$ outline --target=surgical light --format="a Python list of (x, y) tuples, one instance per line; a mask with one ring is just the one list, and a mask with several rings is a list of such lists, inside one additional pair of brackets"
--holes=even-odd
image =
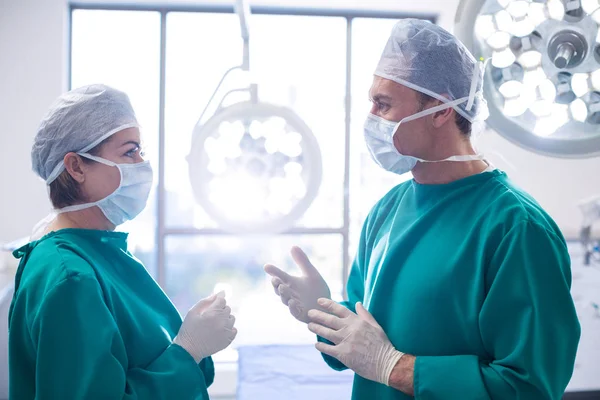
[(496, 29), (494, 23), (494, 17), (490, 15), (480, 16), (476, 22), (475, 26), (475, 30), (478, 36), (483, 39), (487, 39), (495, 33)]
[(528, 16), (531, 21), (536, 27), (546, 21), (550, 17), (545, 4), (541, 3), (534, 3), (529, 4)]
[(521, 0), (516, 0), (507, 4), (506, 9), (511, 15), (512, 17), (517, 18), (523, 18), (527, 16), (529, 9), (529, 1)]
[[(238, 0), (237, 7), (244, 44), (242, 65), (232, 68), (225, 73), (200, 117), (194, 131), (192, 145), (188, 160), (190, 182), (196, 200), (204, 210), (223, 230), (235, 233), (277, 233), (289, 229), (307, 210), (317, 195), (321, 183), (322, 169), (322, 160), (319, 146), (311, 130), (301, 118), (290, 108), (259, 101), (257, 84), (252, 83), (247, 87), (225, 93), (212, 116), (203, 118), (228, 74), (235, 69), (249, 70), (249, 9), (244, 0)], [(225, 98), (232, 92), (247, 92), (250, 99), (223, 107)]]
[(562, 72), (553, 77), (553, 82), (556, 86), (557, 91), (556, 102), (562, 104), (569, 104), (574, 101), (577, 97), (575, 93), (573, 92), (571, 82), (572, 84), (572, 76), (570, 73)]
[(461, 0), (457, 11), (455, 30), (456, 35), (478, 59), (488, 60), (483, 86), (490, 113), (487, 123), (492, 128), (512, 141), (528, 149), (547, 155), (563, 157), (591, 157), (600, 153), (600, 0)]
[(589, 14), (593, 14), (596, 10), (600, 8), (600, 2), (597, 0), (582, 0), (581, 2), (581, 6), (586, 13)]
[(523, 83), (528, 86), (534, 88), (538, 87), (541, 83), (547, 79), (547, 75), (542, 67), (539, 67), (534, 69), (526, 71), (524, 74)]
[(511, 30), (512, 27), (514, 22), (513, 18), (508, 11), (504, 10), (502, 10), (495, 14), (495, 21), (496, 25), (499, 30), (507, 32)]
[(528, 51), (519, 56), (518, 60), (519, 64), (525, 68), (530, 69), (540, 66), (542, 61), (542, 54), (538, 51)]
[(590, 77), (592, 86), (596, 91), (600, 91), (600, 70), (597, 70), (593, 72)]
[(522, 37), (526, 36), (530, 34), (535, 30), (535, 26), (532, 20), (526, 17), (520, 17), (522, 18), (515, 19), (509, 32), (513, 35), (517, 37)]
[(521, 93), (523, 85), (521, 82), (512, 80), (514, 81), (508, 81), (502, 84), (500, 88), (499, 87), (499, 92), (507, 99), (513, 99), (518, 97)]
[(573, 76), (571, 85), (574, 93), (578, 97), (582, 96), (589, 92), (589, 75), (585, 73), (578, 73)]
[(570, 111), (573, 119), (580, 122), (585, 122), (588, 115), (588, 111), (586, 103), (581, 99), (577, 99), (570, 104)]
[(498, 31), (491, 35), (487, 40), (488, 45), (495, 50), (500, 50), (504, 49), (509, 46), (511, 36), (508, 32)]
[(550, 112), (540, 118), (536, 119), (536, 124), (534, 129), (534, 133), (538, 136), (542, 137), (546, 137), (551, 135), (555, 133), (559, 128), (569, 121), (569, 115), (566, 106), (562, 105), (555, 104), (550, 107)]
[(600, 92), (592, 92), (586, 98), (588, 106), (588, 113), (589, 113), (587, 121), (592, 124), (596, 124), (596, 125), (600, 124)]
[(505, 68), (513, 64), (516, 59), (516, 57), (512, 51), (508, 48), (501, 51), (494, 51), (492, 58), (492, 66), (499, 68)]
[(547, 3), (547, 8), (549, 16), (553, 19), (558, 20), (563, 20), (563, 19), (565, 15), (565, 9), (563, 4), (561, 0), (548, 0)]

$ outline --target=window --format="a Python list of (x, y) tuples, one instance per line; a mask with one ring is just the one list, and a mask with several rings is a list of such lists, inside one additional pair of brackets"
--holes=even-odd
[[(142, 128), (145, 151), (149, 159), (156, 160), (159, 128), (160, 48), (161, 16), (159, 12), (140, 11), (73, 10), (71, 26), (72, 31), (71, 44), (71, 75), (70, 85), (74, 88), (89, 84), (102, 83), (120, 89), (128, 94)], [(151, 195), (147, 209), (134, 221), (127, 224), (122, 228), (130, 233), (130, 244), (152, 275), (156, 277), (156, 234), (155, 236), (156, 214), (155, 195)]]
[[(93, 9), (72, 9), (71, 87), (92, 83), (106, 83), (128, 93), (142, 125), (148, 156), (164, 177), (164, 203), (156, 204), (160, 194), (157, 187), (146, 211), (122, 229), (129, 231), (133, 251), (145, 264), (183, 314), (197, 301), (217, 289), (225, 289), (238, 321), (239, 334), (236, 344), (313, 342), (314, 338), (301, 323), (296, 323), (276, 298), (262, 268), (264, 263), (272, 263), (293, 272), (297, 271), (288, 253), (292, 245), (301, 245), (328, 282), (335, 298), (342, 299), (347, 272), (358, 243), (361, 226), (373, 204), (394, 185), (406, 179), (381, 170), (369, 159), (362, 137), (362, 124), (370, 108), (368, 94), (373, 71), (393, 24), (402, 15), (383, 15), (378, 18), (367, 18), (357, 15), (311, 12), (306, 15), (287, 15), (281, 10), (255, 8), (251, 23), (251, 67), (258, 80), (260, 100), (292, 108), (309, 126), (317, 139), (323, 157), (323, 178), (318, 195), (291, 232), (265, 237), (233, 235), (219, 230), (219, 226), (194, 199), (190, 183), (186, 158), (190, 151), (194, 127), (223, 73), (241, 62), (242, 44), (237, 16), (229, 10), (170, 11), (161, 8), (130, 11)], [(240, 73), (231, 75), (222, 92), (241, 86), (245, 77)], [(218, 354), (216, 361), (235, 360), (235, 351)], [(164, 165), (156, 165), (162, 149)], [(164, 99), (164, 113), (159, 109)]]

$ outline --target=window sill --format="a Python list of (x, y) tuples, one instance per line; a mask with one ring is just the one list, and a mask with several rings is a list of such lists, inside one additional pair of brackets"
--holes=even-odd
[(211, 399), (230, 400), (235, 400), (237, 388), (238, 368), (237, 363), (217, 362), (215, 365), (215, 379), (213, 385), (209, 388), (209, 392)]

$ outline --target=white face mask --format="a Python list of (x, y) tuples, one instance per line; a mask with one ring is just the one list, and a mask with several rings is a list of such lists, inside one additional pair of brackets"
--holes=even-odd
[(95, 202), (70, 206), (57, 210), (57, 213), (62, 213), (82, 210), (96, 206), (100, 209), (109, 221), (116, 226), (120, 225), (129, 220), (133, 219), (142, 212), (145, 207), (152, 187), (153, 177), (152, 167), (148, 161), (132, 164), (117, 164), (111, 161), (85, 153), (80, 153), (79, 155), (97, 162), (110, 166), (118, 168), (120, 173), (120, 183), (118, 188), (111, 194), (105, 198)]
[(416, 157), (400, 154), (396, 148), (393, 141), (393, 136), (401, 124), (410, 121), (456, 106), (469, 100), (468, 96), (467, 98), (463, 98), (434, 107), (430, 108), (407, 117), (398, 122), (392, 122), (369, 113), (364, 126), (364, 134), (367, 147), (372, 158), (379, 166), (389, 171), (400, 175), (410, 171), (414, 168), (417, 162), (471, 161), (482, 160), (484, 159), (483, 155), (468, 155), (454, 156), (441, 160), (424, 160)]

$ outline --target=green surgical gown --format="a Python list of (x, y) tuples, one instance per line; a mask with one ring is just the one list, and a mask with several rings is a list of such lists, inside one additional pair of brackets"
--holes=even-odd
[[(415, 398), (423, 400), (513, 399), (528, 400), (560, 399), (572, 375), (580, 328), (570, 291), (571, 277), (570, 260), (565, 241), (554, 222), (531, 197), (513, 185), (503, 172), (495, 170), (443, 185), (423, 185), (410, 181), (395, 187), (374, 206), (363, 227), (358, 252), (347, 283), (349, 301), (342, 304), (354, 311), (356, 302), (362, 302), (381, 325), (396, 349), (416, 356), (414, 383)], [(356, 376), (352, 396), (354, 400), (397, 400), (410, 398), (399, 391)], [(330, 356), (323, 356), (333, 369), (345, 369), (344, 365)]]
[(9, 316), (9, 388), (11, 400), (32, 399), (41, 400), (132, 399), (208, 399), (207, 388), (214, 379), (214, 368), (211, 358), (203, 359), (199, 366), (185, 350), (172, 342), (182, 322), (177, 310), (141, 264), (127, 250), (127, 234), (102, 231), (66, 229), (53, 233), (16, 251), (15, 256), (21, 259), (15, 281), (15, 292)]

